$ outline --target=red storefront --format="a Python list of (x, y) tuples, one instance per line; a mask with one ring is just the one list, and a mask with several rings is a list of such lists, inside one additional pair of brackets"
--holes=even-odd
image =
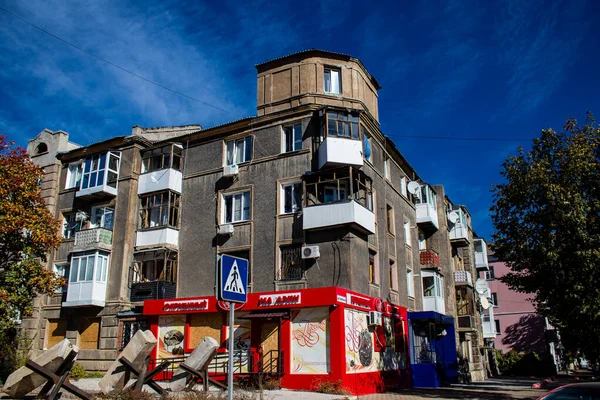
[[(325, 382), (341, 383), (345, 389), (354, 394), (381, 392), (392, 387), (408, 387), (410, 383), (407, 343), (407, 310), (375, 298), (336, 287), (274, 292), (248, 293), (248, 302), (235, 311), (234, 343), (236, 350), (233, 367), (240, 375), (255, 372), (260, 368), (263, 372), (281, 376), (281, 386), (288, 389), (313, 390)], [(221, 344), (220, 353), (226, 355), (228, 332), (226, 303), (218, 302), (214, 296), (192, 298), (145, 301), (143, 313), (151, 318), (151, 331), (160, 339), (154, 355), (157, 359), (188, 355), (205, 336), (211, 336)], [(224, 373), (217, 359), (210, 370), (212, 374)]]

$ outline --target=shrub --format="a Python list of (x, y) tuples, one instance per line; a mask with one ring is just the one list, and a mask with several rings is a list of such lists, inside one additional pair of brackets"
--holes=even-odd
[(329, 394), (343, 395), (347, 394), (346, 390), (343, 388), (341, 380), (335, 381), (324, 380), (316, 383), (315, 391), (322, 393)]

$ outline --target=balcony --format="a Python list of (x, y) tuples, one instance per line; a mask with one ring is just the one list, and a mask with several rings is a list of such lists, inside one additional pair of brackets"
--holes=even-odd
[(434, 311), (445, 315), (444, 287), (443, 276), (433, 271), (422, 270), (421, 273), (422, 277), (423, 297), (423, 311)]
[(420, 264), (422, 268), (439, 269), (440, 265), (439, 257), (438, 253), (433, 250), (426, 249), (424, 250), (420, 250)]
[(178, 246), (179, 240), (178, 242), (179, 231), (180, 230), (168, 227), (162, 227), (158, 228), (152, 228), (144, 230), (138, 231), (136, 235), (136, 247), (141, 247), (161, 245), (169, 245), (174, 247)]
[(138, 194), (140, 195), (148, 193), (166, 190), (170, 190), (181, 194), (182, 186), (182, 172), (171, 168), (167, 169), (164, 169), (150, 172), (140, 175), (138, 185)]
[(375, 231), (375, 218), (372, 208), (372, 197), (371, 180), (362, 172), (351, 167), (345, 167), (323, 173), (310, 174), (303, 176), (306, 190), (304, 198), (303, 219), (303, 229), (306, 230), (326, 228), (335, 226), (350, 225), (372, 235)]
[(489, 271), (489, 267), (487, 257), (487, 245), (484, 240), (480, 238), (476, 238), (474, 241), (475, 265), (478, 271)]
[(108, 271), (109, 258), (107, 253), (97, 251), (95, 252), (86, 252), (78, 254), (72, 256), (66, 300), (62, 303), (63, 307), (72, 307), (93, 306), (104, 307), (106, 296), (106, 286)]
[(96, 201), (111, 198), (117, 195), (117, 184), (119, 175), (120, 159), (120, 153), (116, 152), (108, 152), (108, 153), (92, 156), (85, 159), (84, 163), (82, 176), (79, 190), (76, 193), (76, 197), (86, 200)]
[(454, 277), (455, 285), (466, 285), (464, 284), (471, 286), (473, 285), (472, 280), (471, 273), (468, 271), (459, 270), (454, 272)]
[(493, 339), (495, 338), (497, 334), (495, 330), (495, 322), (492, 320), (486, 320), (484, 319), (482, 326), (483, 335), (484, 339)]
[(130, 298), (132, 302), (139, 302), (147, 300), (165, 299), (176, 298), (176, 283), (164, 281), (155, 281), (153, 282), (144, 282), (132, 283), (131, 288)]
[(104, 250), (110, 252), (112, 248), (112, 238), (113, 234), (112, 230), (99, 227), (100, 228), (95, 228), (83, 230), (76, 232), (75, 237), (74, 245), (71, 251), (73, 253), (94, 250)]
[(318, 151), (318, 168), (320, 169), (325, 166), (348, 165), (359, 167), (363, 165), (362, 141), (358, 140), (328, 136), (320, 145)]
[(438, 217), (437, 213), (436, 194), (430, 186), (424, 183), (420, 188), (420, 192), (415, 196), (416, 216), (417, 225), (424, 230), (433, 232), (439, 229)]
[(453, 210), (448, 213), (448, 218), (450, 230), (449, 235), (451, 243), (460, 246), (468, 246), (470, 242), (469, 235), (469, 231), (467, 223), (466, 214), (462, 208), (458, 208)]

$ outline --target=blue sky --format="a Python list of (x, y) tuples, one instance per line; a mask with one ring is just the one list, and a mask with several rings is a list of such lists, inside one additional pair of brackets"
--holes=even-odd
[[(21, 145), (45, 128), (68, 130), (73, 141), (84, 145), (107, 137), (130, 134), (132, 125), (151, 126), (198, 124), (208, 127), (255, 114), (256, 89), (254, 64), (311, 47), (350, 54), (360, 59), (383, 87), (379, 97), (381, 127), (427, 182), (444, 185), (453, 202), (469, 207), (477, 233), (487, 238), (493, 231), (489, 215), (491, 184), (500, 181), (500, 164), (521, 145), (527, 149), (531, 138), (547, 127), (560, 128), (568, 116), (583, 118), (587, 109), (600, 114), (597, 44), (600, 39), (600, 4), (582, 1), (491, 1), (351, 2), (195, 1), (151, 1), (0, 0), (3, 8), (92, 53), (172, 89), (198, 99), (204, 104), (186, 99), (116, 69), (61, 42), (0, 10), (0, 130)], [(513, 141), (474, 141), (427, 139), (432, 136), (517, 139)]]

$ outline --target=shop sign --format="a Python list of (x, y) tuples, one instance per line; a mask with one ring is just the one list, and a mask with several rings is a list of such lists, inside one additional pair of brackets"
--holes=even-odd
[(337, 301), (341, 303), (346, 303), (347, 301), (346, 296), (340, 295), (338, 293), (337, 297)]
[(296, 293), (277, 294), (269, 295), (263, 295), (259, 296), (258, 301), (258, 306), (261, 307), (280, 306), (301, 304), (301, 293)]
[(348, 293), (347, 296), (347, 303), (353, 306), (367, 310), (371, 310), (372, 300), (368, 298)]
[(201, 299), (199, 300), (191, 300), (169, 301), (165, 301), (163, 305), (163, 312), (180, 312), (199, 311), (203, 311), (208, 309), (208, 299)]

